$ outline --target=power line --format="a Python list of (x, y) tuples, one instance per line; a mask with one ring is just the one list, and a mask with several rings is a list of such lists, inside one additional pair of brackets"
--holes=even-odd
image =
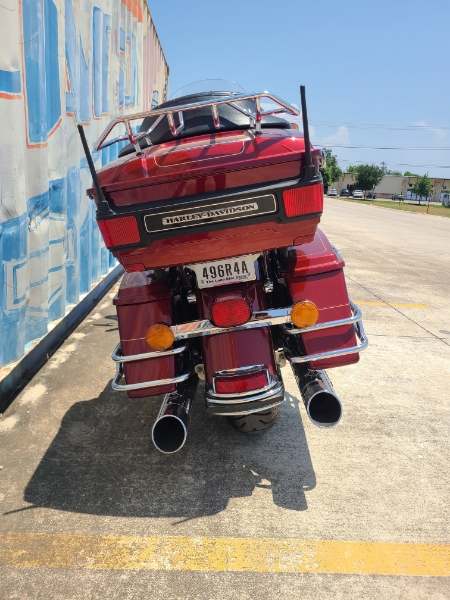
[(394, 146), (384, 147), (375, 147), (360, 145), (350, 145), (324, 144), (314, 143), (315, 146), (330, 148), (338, 148), (361, 149), (389, 150), (405, 150), (424, 151), (422, 150), (431, 151), (450, 151), (450, 147), (398, 147)]
[[(404, 166), (416, 168), (431, 168), (450, 169), (450, 165), (417, 165), (406, 163), (384, 163), (388, 166)], [(338, 159), (339, 163), (343, 162), (352, 163), (366, 164), (366, 161), (362, 161), (346, 159)], [(374, 164), (384, 164), (379, 162), (374, 161)]]
[(437, 130), (450, 131), (450, 127), (444, 126), (416, 125), (386, 125), (368, 124), (342, 123), (336, 123), (324, 121), (310, 121), (311, 124), (317, 126), (327, 126), (334, 127), (345, 126), (350, 128), (363, 129), (375, 129), (398, 130), (409, 130), (413, 131), (426, 130)]

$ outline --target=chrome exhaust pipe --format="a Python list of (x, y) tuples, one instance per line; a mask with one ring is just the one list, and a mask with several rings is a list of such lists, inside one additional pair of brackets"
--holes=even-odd
[(333, 387), (326, 373), (320, 370), (316, 371), (310, 370), (302, 364), (292, 364), (293, 371), (308, 415), (313, 424), (321, 428), (331, 428), (338, 424), (342, 416), (343, 408), (340, 400), (334, 391)]
[(198, 377), (194, 374), (185, 382), (178, 384), (177, 389), (173, 392), (166, 394), (155, 422), (152, 429), (152, 440), (156, 448), (161, 452), (165, 454), (169, 454), (177, 452), (181, 449), (186, 441), (192, 406), (198, 382)]

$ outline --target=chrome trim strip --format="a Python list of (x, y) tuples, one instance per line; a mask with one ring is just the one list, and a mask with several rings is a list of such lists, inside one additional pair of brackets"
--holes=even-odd
[(186, 344), (182, 346), (164, 351), (156, 351), (140, 354), (123, 356), (121, 348), (121, 343), (119, 342), (114, 349), (111, 357), (113, 361), (122, 363), (155, 358), (174, 355), (179, 354), (185, 351), (189, 346)]
[(188, 323), (172, 326), (171, 329), (174, 334), (176, 340), (188, 339), (194, 337), (204, 336), (255, 328), (266, 326), (278, 325), (285, 324), (290, 322), (290, 315), (291, 307), (286, 308), (274, 309), (254, 312), (250, 321), (240, 326), (224, 328), (220, 328), (215, 326), (208, 320), (195, 321)]
[[(270, 387), (272, 388), (261, 393), (265, 388), (261, 388), (260, 390), (252, 390), (252, 394), (258, 393), (252, 396), (239, 394), (232, 395), (232, 399), (226, 398), (222, 395), (215, 394), (212, 396), (210, 392), (207, 392), (206, 397), (206, 401), (208, 405), (226, 405), (226, 406), (245, 403), (262, 401), (278, 395), (283, 391), (283, 382), (276, 382)], [(225, 399), (218, 399), (219, 397)]]
[(132, 384), (119, 384), (119, 382), (123, 376), (123, 369), (121, 363), (116, 363), (117, 369), (116, 374), (112, 382), (112, 388), (116, 391), (121, 391), (136, 390), (145, 388), (150, 387), (156, 387), (166, 385), (177, 384), (187, 380), (192, 374), (191, 372), (186, 373), (177, 377), (158, 380), (153, 381), (143, 382)]
[[(272, 377), (266, 364), (235, 368), (227, 370), (214, 372), (212, 378), (212, 384), (210, 392), (211, 395), (216, 398), (227, 398), (246, 397), (263, 392), (272, 388), (278, 383), (278, 377)], [(262, 372), (263, 370), (265, 373), (268, 384), (265, 386), (245, 392), (227, 394), (229, 393), (220, 393), (216, 392), (215, 381), (216, 377), (228, 377), (232, 378), (234, 374), (246, 374), (250, 375), (254, 373)]]
[(262, 407), (260, 407), (253, 409), (249, 409), (245, 411), (230, 413), (214, 413), (214, 416), (244, 416), (250, 414), (266, 411), (267, 410), (275, 407), (279, 405), (286, 400), (285, 399), (284, 397), (283, 399), (279, 401), (261, 408)]
[(353, 347), (329, 351), (315, 354), (296, 357), (293, 357), (286, 354), (286, 356), (291, 363), (297, 363), (295, 364), (326, 359), (361, 352), (368, 346), (368, 339), (364, 331), (362, 322), (361, 321), (353, 325), (355, 332), (361, 343)]

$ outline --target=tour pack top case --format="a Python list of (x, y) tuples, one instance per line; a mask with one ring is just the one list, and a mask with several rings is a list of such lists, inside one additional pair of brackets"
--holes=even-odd
[[(313, 241), (323, 208), (323, 189), (319, 170), (323, 152), (306, 147), (303, 134), (284, 119), (256, 110), (256, 123), (251, 123), (249, 104), (258, 106), (264, 94), (242, 95), (210, 92), (176, 99), (163, 104), (154, 111), (142, 114), (140, 132), (122, 137), (134, 141), (123, 149), (118, 157), (97, 172), (103, 197), (99, 199), (96, 187), (89, 189), (88, 193), (97, 203), (97, 220), (106, 245), (127, 271), (138, 271), (238, 256)], [(266, 94), (280, 110), (299, 114), (296, 110), (276, 97)], [(108, 141), (111, 125), (97, 143), (97, 148), (103, 148), (117, 140)], [(305, 169), (306, 150), (310, 152), (311, 168)], [(174, 140), (170, 127), (176, 131), (182, 127)]]

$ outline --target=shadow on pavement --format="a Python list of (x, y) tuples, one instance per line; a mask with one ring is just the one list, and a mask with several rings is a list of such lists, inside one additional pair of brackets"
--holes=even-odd
[(175, 455), (162, 455), (152, 446), (151, 429), (162, 398), (128, 400), (124, 393), (114, 393), (108, 385), (98, 398), (74, 404), (63, 418), (60, 429), (26, 487), (24, 499), (35, 506), (88, 514), (128, 517), (176, 517), (187, 519), (216, 514), (226, 509), (230, 498), (251, 496), (256, 487), (271, 488), (275, 505), (297, 511), (307, 510), (305, 491), (315, 487), (315, 477), (299, 412), (299, 399), (289, 394), (281, 407), (278, 422), (271, 430), (261, 436), (248, 436), (235, 432), (224, 419), (207, 415), (202, 406), (203, 389), (199, 387), (187, 441), (182, 450)]

